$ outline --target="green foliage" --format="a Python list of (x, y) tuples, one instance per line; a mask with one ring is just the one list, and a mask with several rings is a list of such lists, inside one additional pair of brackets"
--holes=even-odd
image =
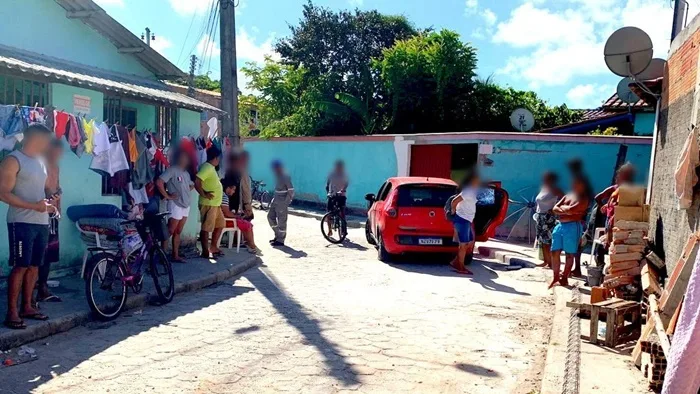
[(602, 131), (599, 125), (595, 130), (591, 131), (588, 133), (589, 135), (608, 136), (620, 135), (620, 134), (617, 127), (608, 127)]
[(581, 120), (581, 114), (564, 106), (550, 106), (533, 92), (499, 86), (489, 79), (481, 80), (476, 79), (477, 58), (476, 49), (461, 40), (457, 33), (447, 30), (436, 32), (430, 30), (418, 31), (405, 17), (384, 15), (376, 11), (335, 11), (315, 5), (310, 1), (303, 6), (303, 16), (298, 25), (290, 26), (291, 34), (276, 43), (275, 49), (281, 57), (280, 63), (268, 58), (263, 65), (247, 64), (242, 71), (249, 78), (248, 88), (256, 91), (255, 104), (260, 110), (260, 136), (264, 138), (275, 136), (351, 135), (376, 133), (421, 133), (480, 130), (513, 131), (509, 118), (514, 108), (525, 107), (532, 111), (536, 120), (535, 131)]

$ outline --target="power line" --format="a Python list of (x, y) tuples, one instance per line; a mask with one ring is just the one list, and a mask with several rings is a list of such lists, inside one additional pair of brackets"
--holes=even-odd
[(181, 50), (178, 56), (177, 64), (181, 63), (180, 62), (181, 57), (187, 42), (191, 30), (195, 19), (197, 15), (196, 11), (192, 16), (191, 22), (188, 29), (186, 36), (181, 47)]

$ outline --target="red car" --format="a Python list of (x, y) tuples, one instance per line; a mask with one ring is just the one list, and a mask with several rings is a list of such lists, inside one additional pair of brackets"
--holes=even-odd
[[(392, 255), (415, 252), (456, 253), (458, 244), (453, 241), (454, 230), (452, 223), (445, 218), (444, 206), (449, 197), (457, 193), (457, 184), (450, 179), (418, 177), (394, 177), (387, 180), (380, 188), (377, 194), (369, 194), (365, 196), (369, 203), (368, 218), (365, 229), (367, 241), (377, 247), (379, 260), (384, 261), (390, 260)], [(491, 183), (480, 189), (474, 223), (477, 241), (484, 241), (493, 236), (497, 227), (504, 221), (508, 207), (508, 193), (501, 188), (499, 183)]]

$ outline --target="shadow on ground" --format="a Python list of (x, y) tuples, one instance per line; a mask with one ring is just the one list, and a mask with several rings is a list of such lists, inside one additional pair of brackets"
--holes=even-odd
[(296, 328), (304, 337), (307, 343), (315, 347), (323, 356), (325, 364), (328, 368), (328, 374), (347, 387), (360, 383), (358, 373), (352, 365), (346, 362), (337, 345), (324, 337), (318, 320), (311, 318), (302, 305), (289, 296), (283, 285), (276, 279), (273, 273), (264, 268), (255, 268), (246, 272), (243, 276), (249, 280), (268, 300), (287, 321), (290, 325)]
[[(77, 328), (88, 330), (85, 336), (98, 335), (101, 339), (82, 342), (75, 336), (75, 331), (66, 332), (29, 344), (37, 353), (38, 359), (30, 363), (11, 367), (0, 368), (0, 382), (12, 382), (12, 388), (17, 392), (29, 392), (36, 389), (57, 376), (68, 372), (84, 361), (100, 353), (122, 341), (160, 325), (167, 325), (179, 317), (205, 308), (217, 303), (232, 299), (255, 289), (250, 287), (234, 286), (227, 284), (219, 284), (227, 287), (229, 291), (221, 292), (211, 292), (204, 296), (199, 292), (184, 296), (190, 298), (189, 302), (177, 304), (179, 297), (176, 296), (172, 303), (157, 308), (158, 312), (155, 319), (149, 314), (148, 319), (142, 319), (140, 309), (125, 311), (117, 320), (110, 322), (90, 322), (83, 328)], [(61, 336), (72, 336), (76, 342), (68, 345), (80, 348), (80, 352), (70, 352), (79, 356), (65, 356), (60, 359), (53, 359), (49, 357), (42, 357), (42, 346), (50, 346), (52, 342), (60, 342)]]

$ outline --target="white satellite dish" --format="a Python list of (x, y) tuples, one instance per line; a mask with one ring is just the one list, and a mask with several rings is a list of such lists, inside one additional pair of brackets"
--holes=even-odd
[(533, 114), (528, 110), (524, 108), (518, 108), (513, 111), (510, 117), (511, 123), (513, 127), (517, 130), (522, 132), (526, 132), (530, 130), (534, 127), (535, 120)]
[(646, 69), (636, 76), (636, 80), (641, 81), (647, 81), (652, 80), (663, 77), (666, 63), (666, 60), (659, 58), (653, 58)]
[(635, 82), (629, 77), (625, 77), (618, 83), (617, 90), (617, 94), (620, 100), (628, 104), (633, 104), (639, 101), (641, 99), (633, 92), (632, 92), (629, 85)]
[(605, 45), (604, 51), (605, 61), (609, 69), (615, 74), (622, 77), (626, 77), (642, 73), (649, 65), (653, 56), (653, 45), (651, 39), (644, 31), (638, 28), (628, 26), (617, 30), (609, 37)]

